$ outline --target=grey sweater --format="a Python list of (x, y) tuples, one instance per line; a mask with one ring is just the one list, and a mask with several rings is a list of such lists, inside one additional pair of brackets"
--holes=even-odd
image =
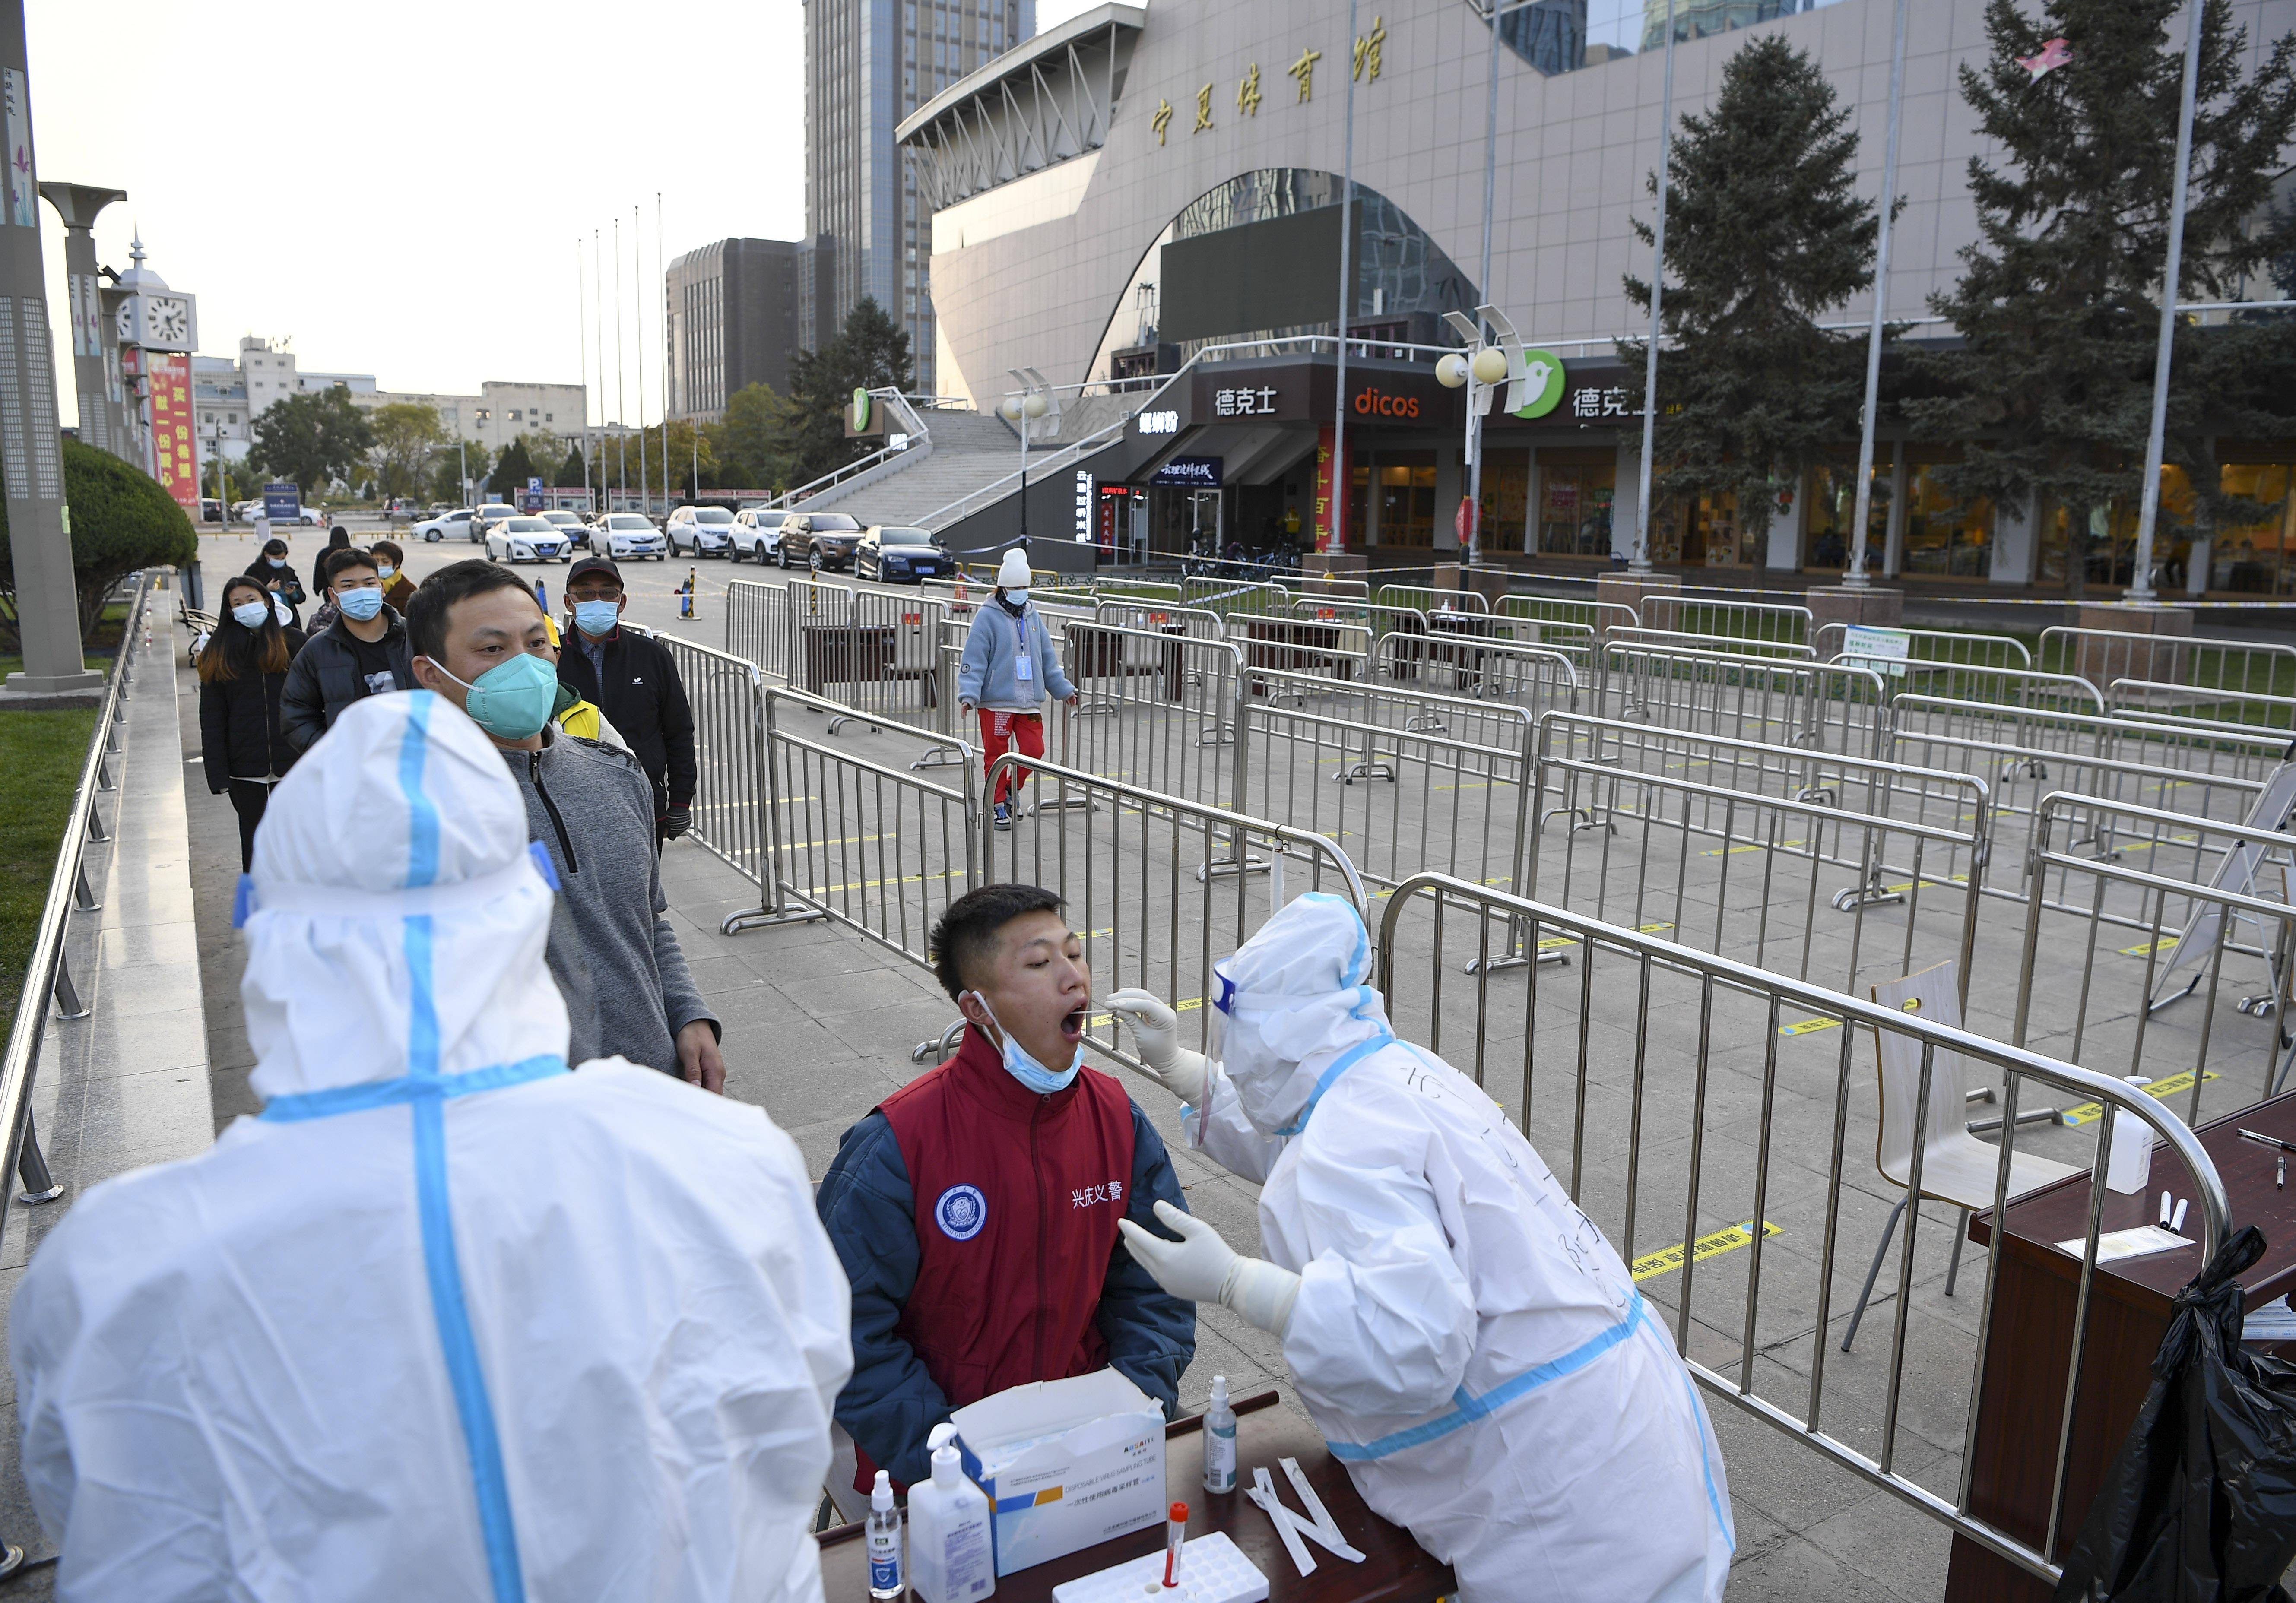
[(531, 838), (544, 843), (561, 879), (547, 947), (547, 964), (567, 1003), (572, 1027), (570, 1062), (620, 1055), (634, 1062), (676, 1074), (675, 1033), (699, 1018), (718, 1026), (694, 986), (667, 912), (658, 871), (652, 789), (644, 772), (627, 752), (548, 728), (543, 750), (503, 753), (525, 801)]

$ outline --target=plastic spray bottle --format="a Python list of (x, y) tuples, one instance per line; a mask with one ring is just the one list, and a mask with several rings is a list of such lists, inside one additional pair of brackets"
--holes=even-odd
[(1202, 1424), (1204, 1453), (1203, 1486), (1210, 1493), (1232, 1493), (1236, 1487), (1237, 1419), (1230, 1403), (1226, 1377), (1216, 1375)]
[(911, 1583), (922, 1603), (977, 1603), (994, 1595), (996, 1582), (989, 1521), (992, 1516), (986, 1493), (962, 1474), (954, 1427), (944, 1422), (931, 1432), (931, 1475), (929, 1482), (912, 1486), (909, 1498)]
[(869, 1572), (869, 1595), (873, 1603), (896, 1603), (904, 1597), (906, 1589), (902, 1552), (902, 1525), (888, 1472), (880, 1469), (876, 1474), (865, 1529), (865, 1549)]

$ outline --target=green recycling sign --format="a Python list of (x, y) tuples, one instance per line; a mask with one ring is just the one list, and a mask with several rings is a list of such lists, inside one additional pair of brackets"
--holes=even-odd
[(1512, 414), (1527, 421), (1543, 417), (1555, 410), (1562, 399), (1566, 380), (1562, 360), (1548, 350), (1526, 348), (1522, 353), (1530, 394), (1529, 401)]

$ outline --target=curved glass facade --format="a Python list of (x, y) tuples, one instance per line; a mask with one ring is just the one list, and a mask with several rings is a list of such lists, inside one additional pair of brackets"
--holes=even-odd
[[(1498, 23), (1503, 42), (1538, 71), (1552, 76), (1663, 47), (1669, 0), (1533, 0), (1533, 4), (1502, 12)], [(1697, 39), (1814, 10), (1837, 0), (1670, 0), (1678, 41)]]
[[(1119, 299), (1091, 369), (1094, 377), (1121, 377), (1173, 367), (1208, 346), (1335, 331), (1342, 177), (1316, 169), (1257, 169), (1225, 181), (1185, 207), (1147, 250)], [(1435, 345), (1459, 343), (1439, 316), (1447, 310), (1471, 311), (1477, 302), (1473, 282), (1393, 200), (1358, 184), (1355, 190), (1350, 331), (1370, 339)]]

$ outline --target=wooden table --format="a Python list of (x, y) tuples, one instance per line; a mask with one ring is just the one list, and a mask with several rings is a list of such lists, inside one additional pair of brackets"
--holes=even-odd
[[(2001, 1255), (1972, 1459), (1970, 1513), (2038, 1550), (2045, 1540), (2081, 1264), (2053, 1244), (2086, 1235), (2090, 1180), (2083, 1172), (2012, 1204), (2005, 1248)], [(2120, 1261), (2098, 1268), (2093, 1284), (2057, 1542), (2049, 1557), (2063, 1562), (2150, 1387), (2152, 1363), (2169, 1321), (2172, 1299), (2203, 1267), (2199, 1246)], [(2267, 1251), (2240, 1280), (2251, 1308), (2296, 1289), (2296, 1184), (2277, 1190), (2274, 1150), (2238, 1137), (2240, 1127), (2296, 1141), (2296, 1092), (2203, 1125), (2196, 1133), (2226, 1187), (2232, 1228), (2256, 1223), (2267, 1238)], [(1955, 1537), (1945, 1596), (1948, 1603), (2047, 1603), (2053, 1589), (1972, 1542)], [(2186, 1195), (2192, 1185), (2179, 1161), (2157, 1144), (2150, 1184), (2137, 1197), (2105, 1192), (2100, 1231), (2157, 1223), (2161, 1191)], [(1992, 1234), (1990, 1211), (1972, 1215), (1969, 1239), (1985, 1246)], [(2200, 1233), (2188, 1214), (2187, 1232)]]
[[(1273, 1389), (1238, 1401), (1238, 1492), (1215, 1495), (1202, 1490), (1201, 1417), (1187, 1417), (1167, 1427), (1166, 1500), (1188, 1503), (1190, 1538), (1223, 1530), (1270, 1581), (1270, 1603), (1433, 1603), (1456, 1589), (1452, 1571), (1420, 1550), (1407, 1532), (1371, 1513), (1313, 1427), (1279, 1406)], [(1309, 1543), (1317, 1567), (1311, 1576), (1300, 1577), (1270, 1520), (1243, 1495), (1255, 1466), (1266, 1465), (1286, 1506), (1305, 1514), (1276, 1460), (1295, 1458), (1348, 1541), (1367, 1556), (1362, 1564), (1349, 1564)], [(1163, 1549), (1166, 1531), (1160, 1522), (1154, 1526), (998, 1579), (996, 1603), (1048, 1603), (1055, 1585)], [(822, 1566), (827, 1603), (868, 1603), (863, 1525), (855, 1523), (821, 1533)]]

